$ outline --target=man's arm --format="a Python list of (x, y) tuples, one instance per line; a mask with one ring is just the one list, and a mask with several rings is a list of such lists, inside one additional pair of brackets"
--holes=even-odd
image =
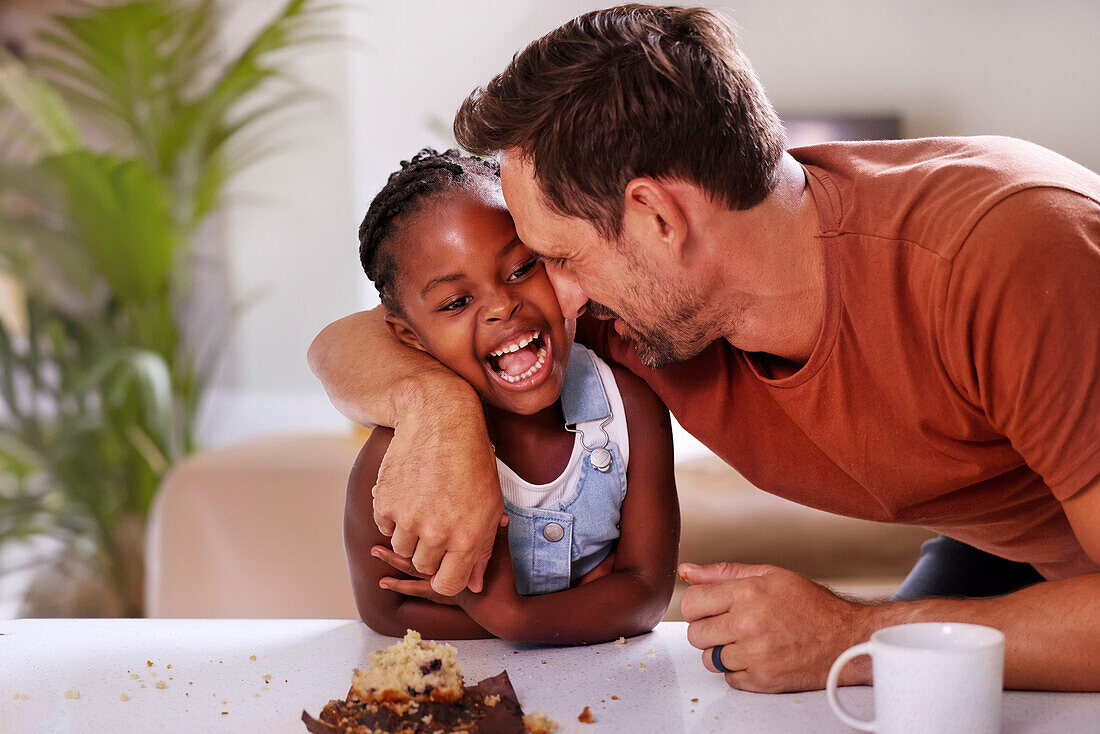
[[(704, 652), (704, 664), (711, 670), (709, 647), (737, 642), (721, 652), (724, 666), (737, 672), (724, 676), (731, 686), (751, 691), (774, 692), (823, 689), (830, 663), (846, 648), (868, 639), (874, 631), (891, 625), (931, 621), (949, 621), (982, 624), (1002, 630), (1006, 636), (1005, 683), (1007, 688), (1042, 690), (1100, 691), (1100, 573), (1041, 583), (1005, 596), (981, 599), (935, 599), (863, 605), (844, 600), (798, 574), (771, 566), (723, 564), (701, 567), (683, 564), (680, 574), (693, 584), (681, 601), (682, 614), (689, 621), (688, 640)], [(1094, 560), (1100, 561), (1100, 477), (1063, 504), (1067, 515), (1082, 545)], [(847, 667), (843, 684), (869, 684), (871, 668), (865, 663)]]
[(395, 428), (394, 439), (380, 467), (374, 491), (374, 520), (397, 553), (412, 558), (417, 570), (433, 575), (432, 584), (437, 592), (453, 596), (468, 585), (479, 591), (503, 507), (492, 449), (486, 430), (481, 404), (474, 389), (431, 357), (398, 341), (385, 323), (383, 307), (349, 316), (328, 326), (316, 337), (309, 350), (308, 361), (336, 408), (353, 420), (368, 425), (385, 425)]

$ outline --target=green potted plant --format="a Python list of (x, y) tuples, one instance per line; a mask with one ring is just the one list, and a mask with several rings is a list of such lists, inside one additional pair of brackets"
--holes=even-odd
[(20, 285), (22, 318), (0, 322), (0, 547), (38, 537), (52, 538), (62, 548), (31, 588), (23, 613), (29, 616), (142, 615), (143, 529), (157, 486), (172, 463), (195, 449), (195, 418), (215, 358), (198, 354), (180, 328), (197, 228), (222, 202), (225, 181), (257, 158), (260, 126), (305, 94), (279, 71), (279, 51), (325, 37), (317, 25), (323, 9), (313, 0), (289, 0), (239, 51), (224, 59), (216, 38), (223, 16), (216, 0), (118, 0), (106, 3), (79, 2), (36, 35), (25, 58), (0, 51), (0, 210), (0, 271), (14, 275)]

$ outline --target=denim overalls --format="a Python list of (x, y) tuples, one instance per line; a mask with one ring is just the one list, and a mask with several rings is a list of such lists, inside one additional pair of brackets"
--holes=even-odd
[(609, 439), (600, 427), (601, 421), (611, 415), (610, 405), (592, 356), (587, 348), (574, 343), (563, 384), (561, 399), (566, 426), (577, 429), (582, 445), (589, 448), (601, 447), (607, 439), (606, 449), (611, 452), (612, 462), (606, 473), (593, 467), (591, 450), (582, 448), (580, 477), (572, 494), (551, 508), (523, 508), (504, 501), (509, 515), (509, 544), (517, 589), (522, 596), (562, 591), (605, 559), (619, 537), (620, 508), (626, 492), (626, 473), (619, 447)]

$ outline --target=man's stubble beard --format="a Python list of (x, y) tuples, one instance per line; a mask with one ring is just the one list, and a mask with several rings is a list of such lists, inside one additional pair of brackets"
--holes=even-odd
[[(703, 301), (697, 294), (669, 288), (664, 284), (652, 283), (647, 294), (642, 293), (646, 290), (634, 279), (630, 284), (632, 303), (642, 303), (643, 299), (651, 302), (657, 314), (652, 324), (641, 324), (638, 320), (630, 321), (623, 319), (627, 327), (624, 337), (632, 343), (641, 362), (649, 368), (659, 368), (693, 358), (717, 338), (712, 329), (701, 323), (699, 317), (703, 310)], [(587, 307), (588, 314), (602, 318), (623, 318), (616, 312), (597, 302), (589, 300)]]

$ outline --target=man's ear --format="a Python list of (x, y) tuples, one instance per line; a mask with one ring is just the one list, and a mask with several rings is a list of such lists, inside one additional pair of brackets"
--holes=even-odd
[(427, 351), (425, 347), (421, 344), (420, 340), (414, 329), (410, 326), (406, 320), (387, 311), (385, 315), (385, 321), (387, 325), (396, 338), (404, 344), (408, 346), (423, 352)]
[(684, 259), (684, 247), (687, 240), (687, 218), (673, 192), (660, 180), (648, 177), (639, 177), (628, 182), (624, 194), (624, 233), (629, 233), (632, 239), (647, 243), (660, 243), (671, 257), (678, 261)]

